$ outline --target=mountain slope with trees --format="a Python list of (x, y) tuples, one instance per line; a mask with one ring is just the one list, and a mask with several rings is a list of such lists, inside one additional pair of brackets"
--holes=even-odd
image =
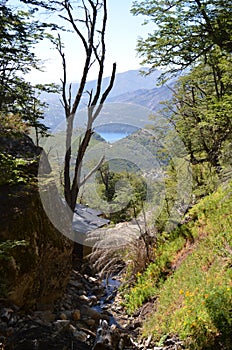
[[(104, 163), (104, 156), (85, 175), (81, 164), (94, 132), (94, 123), (106, 101), (132, 104), (136, 102), (154, 111), (154, 123), (158, 130), (157, 140), (151, 132), (147, 141), (145, 131), (134, 133), (131, 138), (134, 154), (139, 157), (139, 141), (151, 156), (155, 154), (162, 168), (157, 180), (152, 177), (157, 197), (161, 196), (160, 188), (164, 188), (161, 208), (155, 218), (151, 215), (147, 218), (149, 211), (144, 202), (146, 198), (146, 174), (140, 173), (138, 178), (128, 172), (116, 174), (105, 164), (98, 176), (98, 193), (110, 203), (113, 198), (119, 199), (120, 207), (123, 202), (117, 192), (117, 186), (123, 180), (124, 199), (129, 187), (139, 190), (129, 209), (129, 217), (133, 217), (138, 235), (128, 236), (124, 247), (120, 245), (128, 223), (115, 228), (114, 245), (107, 236), (110, 245), (97, 251), (99, 260), (93, 263), (107, 276), (123, 267), (122, 302), (127, 313), (136, 317), (148, 300), (152, 306), (143, 323), (141, 337), (146, 337), (161, 349), (165, 348), (167, 339), (178, 336), (181, 340), (180, 346), (190, 350), (230, 350), (232, 318), (231, 310), (232, 296), (231, 272), (232, 232), (231, 137), (232, 133), (231, 106), (232, 49), (231, 2), (227, 0), (216, 0), (168, 1), (162, 0), (134, 1), (132, 12), (136, 15), (141, 14), (154, 24), (154, 33), (149, 34), (147, 39), (139, 39), (138, 50), (144, 60), (146, 75), (153, 73), (157, 83), (157, 73), (161, 74), (159, 81), (170, 86), (167, 91), (165, 85), (153, 86), (153, 76), (146, 89), (139, 78), (140, 90), (129, 90), (130, 73), (135, 79), (135, 71), (120, 75), (121, 85), (126, 91), (111, 97), (116, 71), (116, 64), (112, 68), (112, 75), (108, 81), (103, 79), (105, 56), (105, 35), (107, 16), (106, 0), (82, 0), (77, 9), (83, 11), (83, 19), (76, 20), (73, 10), (74, 4), (67, 0), (58, 1), (21, 0), (25, 4), (29, 4), (29, 12), (13, 11), (4, 1), (0, 8), (1, 13), (0, 40), (1, 49), (0, 58), (1, 81), (0, 92), (0, 163), (2, 171), (0, 175), (1, 219), (0, 254), (1, 296), (8, 298), (21, 307), (37, 308), (38, 304), (51, 305), (61, 295), (69, 277), (73, 244), (59, 232), (62, 227), (72, 237), (72, 217), (81, 185)], [(23, 75), (38, 64), (32, 47), (45, 36), (50, 37), (58, 50), (63, 64), (62, 95), (62, 116), (66, 124), (64, 147), (65, 166), (60, 177), (64, 174), (62, 192), (71, 211), (69, 215), (50, 176), (51, 170), (44, 156), (43, 181), (39, 197), (38, 184), (38, 169), (40, 157), (44, 154), (41, 148), (33, 144), (27, 133), (30, 126), (35, 127), (37, 137), (48, 130), (42, 123), (44, 106), (39, 97), (42, 91), (53, 91), (54, 86), (33, 86), (24, 80)], [(65, 53), (60, 34), (57, 39), (51, 38), (49, 30), (58, 29), (56, 25), (48, 25), (34, 19), (33, 14), (39, 6), (50, 11), (62, 10), (61, 17), (70, 27), (81, 41), (86, 55), (81, 82), (73, 89), (67, 82)], [(75, 142), (74, 119), (81, 106), (81, 99), (84, 95), (87, 102), (88, 117), (84, 132)], [(180, 192), (185, 194), (185, 184), (178, 177), (182, 177), (184, 171), (191, 175), (192, 186), (191, 201), (181, 203), (177, 201)], [(95, 62), (98, 66), (98, 79), (86, 94), (88, 72)], [(40, 198), (45, 198), (51, 212), (58, 221), (58, 230), (53, 227), (44, 210)], [(161, 111), (156, 110), (161, 98), (168, 98)], [(114, 162), (114, 172), (123, 165), (120, 159)], [(149, 204), (155, 208), (158, 201), (151, 196)], [(172, 215), (173, 211), (182, 215), (178, 222)], [(181, 151), (175, 157), (168, 147), (175, 151)], [(123, 206), (120, 221), (128, 207)], [(125, 157), (125, 147), (121, 147), (123, 153), (121, 158)], [(128, 186), (131, 178), (134, 186)], [(188, 165), (183, 171), (183, 162)], [(156, 140), (159, 147), (154, 147)]]
[(183, 342), (185, 348), (197, 350), (210, 349), (231, 349), (231, 326), (232, 322), (231, 305), (232, 300), (231, 269), (232, 236), (231, 193), (231, 140), (232, 130), (231, 107), (232, 103), (231, 76), (231, 1), (218, 1), (196, 0), (189, 2), (175, 0), (173, 1), (134, 1), (132, 12), (136, 15), (141, 14), (145, 16), (145, 21), (154, 23), (154, 32), (149, 34), (147, 38), (138, 40), (138, 51), (145, 65), (150, 64), (150, 71), (162, 66), (164, 73), (160, 77), (160, 81), (167, 81), (169, 74), (173, 75), (182, 70), (188, 68), (184, 75), (178, 78), (172, 89), (173, 97), (165, 103), (165, 107), (161, 113), (166, 116), (182, 140), (186, 148), (193, 175), (192, 203), (176, 229), (169, 231), (165, 230), (165, 221), (168, 217), (168, 211), (172, 208), (177, 187), (175, 165), (170, 162), (167, 167), (166, 188), (166, 201), (167, 207), (163, 207), (159, 217), (150, 223), (155, 230), (157, 239), (153, 246), (154, 260), (136, 275), (134, 285), (129, 284), (122, 292), (126, 309), (131, 314), (137, 313), (146, 301), (153, 301), (153, 306), (143, 325), (143, 336), (151, 336), (160, 348), (167, 346), (169, 339), (177, 335)]
[(232, 293), (231, 275), (232, 249), (231, 185), (231, 181), (229, 184), (222, 186), (216, 191), (203, 199), (188, 212), (187, 222), (168, 234), (164, 232), (158, 236), (157, 246), (154, 250), (155, 260), (142, 273), (138, 272), (136, 276), (136, 283), (124, 295), (126, 308), (130, 314), (136, 313), (146, 301), (153, 300), (153, 307), (151, 313), (147, 315), (146, 319), (143, 325), (143, 336), (147, 337), (151, 334), (156, 344), (162, 346), (167, 338), (177, 334), (184, 343), (188, 349), (230, 349), (232, 317), (231, 311)]

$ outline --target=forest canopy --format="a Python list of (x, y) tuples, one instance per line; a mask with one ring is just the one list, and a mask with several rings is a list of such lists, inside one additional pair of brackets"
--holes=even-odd
[(189, 1), (171, 0), (149, 0), (147, 1), (134, 1), (132, 9), (132, 13), (135, 15), (143, 14), (146, 18), (145, 23), (149, 22), (154, 23), (154, 31), (145, 39), (140, 38), (138, 42), (138, 51), (143, 59), (143, 64), (149, 64), (153, 70), (158, 67), (165, 67), (165, 69), (172, 73), (185, 68), (196, 62), (207, 55), (217, 45), (223, 52), (232, 53), (232, 20), (231, 16), (232, 6), (231, 1), (227, 0), (215, 0), (211, 1), (205, 0), (193, 0)]
[(141, 14), (145, 16), (145, 22), (154, 23), (154, 30), (147, 38), (138, 40), (138, 52), (143, 59), (143, 64), (149, 65), (150, 72), (162, 66), (165, 70), (159, 79), (163, 82), (178, 73), (179, 77), (173, 92), (173, 99), (167, 102), (163, 113), (170, 121), (182, 139), (189, 154), (192, 164), (207, 163), (219, 173), (224, 165), (230, 163), (229, 155), (231, 146), (232, 123), (231, 106), (232, 100), (231, 96), (232, 90), (231, 78), (232, 70), (232, 2), (225, 0), (216, 0), (212, 1), (204, 0), (178, 1), (180, 0), (161, 1), (152, 0), (148, 1), (134, 1), (132, 9), (132, 14), (137, 15)]
[(15, 123), (15, 129), (20, 129), (23, 125), (26, 127), (34, 127), (37, 133), (46, 134), (48, 128), (41, 122), (46, 104), (40, 100), (40, 95), (42, 91), (53, 92), (58, 90), (53, 84), (38, 84), (34, 85), (25, 78), (25, 75), (33, 69), (41, 70), (41, 65), (34, 52), (35, 45), (46, 38), (51, 38), (51, 36), (47, 31), (48, 28), (52, 29), (55, 25), (43, 23), (35, 18), (36, 9), (20, 10), (14, 9), (7, 3), (1, 4), (0, 9), (0, 70), (1, 74), (0, 79), (0, 111), (1, 125), (11, 129)]

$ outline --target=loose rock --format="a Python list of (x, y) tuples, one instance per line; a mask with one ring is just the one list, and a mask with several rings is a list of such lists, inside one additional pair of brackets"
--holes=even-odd
[(81, 315), (80, 310), (74, 310), (72, 314), (72, 319), (75, 321), (79, 321), (81, 317)]

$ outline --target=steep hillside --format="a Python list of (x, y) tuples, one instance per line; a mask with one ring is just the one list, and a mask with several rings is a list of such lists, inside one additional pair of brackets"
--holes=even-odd
[(188, 215), (188, 223), (181, 226), (169, 235), (162, 234), (159, 240), (158, 247), (155, 253), (156, 259), (143, 274), (138, 274), (136, 283), (125, 296), (126, 300), (126, 305), (128, 312), (133, 313), (147, 300), (151, 298), (155, 300), (152, 311), (147, 317), (143, 330), (145, 336), (151, 335), (160, 347), (168, 336), (178, 335), (185, 343), (188, 349), (200, 350), (207, 349), (231, 349), (232, 309), (232, 215), (232, 182), (225, 187), (221, 187), (214, 193), (206, 197), (191, 209)]

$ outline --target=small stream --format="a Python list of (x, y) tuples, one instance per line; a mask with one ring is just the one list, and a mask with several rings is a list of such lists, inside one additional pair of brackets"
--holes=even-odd
[[(115, 299), (118, 289), (121, 283), (119, 277), (115, 276), (102, 281), (98, 278), (84, 275), (77, 271), (73, 270), (67, 287), (63, 297), (52, 310), (30, 311), (26, 312), (15, 307), (5, 305), (0, 307), (0, 350), (91, 350), (98, 345), (96, 334), (100, 319), (104, 319), (108, 321), (107, 332), (114, 341), (123, 342), (123, 347), (115, 346), (98, 347), (97, 349), (110, 349), (114, 350), (123, 349), (131, 350), (140, 349), (146, 350), (151, 348), (150, 343), (152, 338), (150, 337), (146, 340), (139, 340), (139, 345), (137, 342), (139, 338), (139, 333), (141, 325), (141, 313), (132, 317), (128, 317), (124, 315), (123, 310), (118, 304), (117, 298)], [(184, 349), (182, 342), (175, 336), (166, 338), (164, 347), (158, 349), (165, 350)], [(151, 310), (154, 306), (151, 302), (146, 305)], [(115, 320), (112, 314), (117, 315)]]
[[(117, 278), (116, 276), (112, 276), (114, 277), (110, 277), (106, 280), (105, 278), (102, 283), (102, 284), (105, 290), (105, 294), (101, 297), (100, 298), (97, 305), (93, 306), (92, 308), (100, 313), (104, 313), (105, 309), (109, 310), (110, 309), (110, 305), (112, 305), (118, 289), (121, 283)], [(110, 316), (109, 324), (111, 325), (113, 324), (117, 325), (117, 321), (115, 320), (113, 316)]]
[[(109, 325), (118, 325), (111, 313), (111, 306), (114, 302), (120, 282), (116, 275), (103, 281), (101, 285), (99, 280), (90, 282), (89, 277), (80, 275), (77, 271), (77, 276), (73, 275), (66, 292), (66, 296), (60, 309), (61, 311), (37, 311), (22, 315), (16, 311), (9, 320), (1, 320), (1, 309), (0, 312), (0, 350), (91, 350), (95, 339), (95, 334), (101, 315), (107, 315)], [(82, 310), (83, 307), (94, 310), (99, 317), (95, 322), (95, 326), (88, 326), (85, 313)], [(77, 315), (76, 320), (71, 316), (75, 309), (80, 309), (80, 319)], [(86, 300), (91, 300), (95, 297), (96, 301), (94, 305), (88, 304)], [(99, 288), (100, 294), (96, 294), (96, 288)], [(2, 331), (3, 327), (6, 327), (5, 335)], [(85, 301), (82, 300), (83, 296), (87, 297)], [(61, 312), (64, 308), (66, 311)], [(70, 305), (70, 309), (66, 308)]]

